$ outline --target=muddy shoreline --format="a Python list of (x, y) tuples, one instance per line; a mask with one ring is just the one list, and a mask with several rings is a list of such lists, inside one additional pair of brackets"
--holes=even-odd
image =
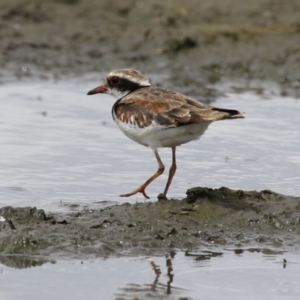
[(0, 215), (7, 221), (0, 222), (0, 239), (1, 263), (19, 268), (28, 267), (59, 259), (93, 259), (99, 257), (119, 256), (158, 255), (175, 251), (197, 252), (200, 258), (203, 250), (215, 252), (224, 249), (230, 249), (234, 251), (254, 251), (272, 253), (287, 251), (298, 252), (299, 244), (299, 232), (300, 228), (299, 205), (300, 198), (281, 195), (268, 190), (260, 191), (250, 191), (232, 190), (224, 187), (217, 189), (198, 187), (187, 190), (187, 197), (182, 200), (173, 199), (131, 204), (127, 203), (109, 206), (103, 209), (85, 209), (74, 212), (64, 213), (46, 213), (42, 210), (31, 207), (20, 208), (4, 207), (0, 209)]
[(242, 3), (238, 0), (224, 0), (204, 1), (190, 0), (183, 3), (179, 1), (153, 1), (149, 3), (133, 0), (111, 1), (50, 0), (42, 2), (35, 0), (1, 1), (0, 2), (1, 19), (0, 24), (0, 45), (2, 50), (0, 54), (0, 81), (29, 78), (53, 79), (57, 80), (66, 76), (78, 76), (91, 73), (105, 74), (112, 69), (125, 67), (135, 68), (147, 73), (151, 79), (151, 74), (163, 74), (164, 83), (158, 81), (154, 84), (166, 85), (204, 100), (215, 97), (211, 85), (228, 80), (235, 81), (247, 89), (257, 85), (261, 87), (263, 80), (275, 82), (280, 88), (282, 95), (290, 94), (299, 97), (300, 87), (299, 61), (300, 57), (300, 4), (297, 0), (285, 1), (254, 0), (248, 3)]

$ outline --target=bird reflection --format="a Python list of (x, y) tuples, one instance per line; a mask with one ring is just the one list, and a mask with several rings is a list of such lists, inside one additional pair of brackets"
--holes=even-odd
[(160, 267), (156, 265), (152, 260), (150, 263), (150, 264), (155, 274), (155, 279), (152, 285), (152, 291), (156, 291), (156, 287), (158, 282), (159, 276), (160, 278), (161, 272)]
[[(173, 281), (174, 274), (171, 272), (173, 272), (172, 261), (169, 255), (166, 255), (166, 259), (167, 275), (169, 279), (167, 283), (167, 288), (166, 292), (168, 295), (171, 294), (171, 284)], [(151, 260), (150, 264), (153, 270), (155, 275), (155, 279), (152, 285), (152, 290), (155, 291), (156, 291), (157, 286), (159, 278), (161, 274), (161, 270), (159, 266), (157, 265), (152, 261)]]
[(167, 273), (167, 277), (168, 275), (169, 279), (167, 283), (167, 294), (171, 294), (171, 284), (173, 281), (174, 274), (171, 272), (173, 272), (172, 263), (171, 259), (168, 256), (166, 259)]
[[(183, 289), (172, 286), (173, 280), (174, 278), (172, 257), (173, 259), (176, 253), (171, 253), (166, 255), (165, 259), (166, 269), (166, 274), (164, 268), (159, 265), (153, 260), (150, 262), (150, 266), (154, 273), (154, 281), (150, 284), (128, 284), (124, 287), (120, 289), (123, 292), (116, 294), (123, 299), (131, 297), (135, 299), (143, 299), (147, 294), (147, 297), (151, 296), (156, 299), (157, 297), (161, 297), (164, 295), (168, 295), (182, 293)], [(161, 278), (161, 274), (165, 273), (168, 279), (166, 284), (160, 282)]]

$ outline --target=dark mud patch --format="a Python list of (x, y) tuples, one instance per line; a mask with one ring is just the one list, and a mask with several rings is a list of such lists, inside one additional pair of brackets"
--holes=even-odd
[[(29, 207), (22, 208), (4, 207), (0, 209), (1, 220), (0, 225), (0, 262), (7, 265), (19, 267), (25, 267), (59, 259), (79, 259), (125, 255), (156, 255), (178, 249), (185, 251), (189, 256), (191, 252), (206, 250), (212, 250), (217, 253), (222, 249), (231, 249), (235, 251), (294, 251), (299, 248), (300, 216), (300, 197), (293, 197), (278, 194), (269, 190), (259, 191), (249, 191), (233, 190), (226, 188), (213, 189), (198, 187), (187, 190), (187, 197), (182, 200), (172, 199), (132, 204), (126, 203), (112, 206), (101, 209), (84, 209), (76, 212), (62, 213), (46, 213), (42, 210)], [(203, 253), (204, 257), (212, 256), (211, 253)]]

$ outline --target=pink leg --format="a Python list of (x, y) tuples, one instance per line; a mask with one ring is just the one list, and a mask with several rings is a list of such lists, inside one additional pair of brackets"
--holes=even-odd
[(128, 197), (138, 193), (142, 193), (145, 198), (149, 199), (145, 191), (145, 188), (160, 175), (164, 172), (165, 168), (158, 153), (157, 149), (153, 149), (153, 151), (157, 160), (159, 166), (157, 172), (146, 181), (146, 182), (136, 189), (129, 193), (120, 195), (122, 197)]
[(170, 185), (175, 174), (177, 168), (176, 163), (176, 155), (175, 150), (176, 152), (176, 147), (172, 147), (172, 164), (169, 171), (169, 175), (167, 183), (164, 191), (164, 193), (165, 197), (167, 193)]

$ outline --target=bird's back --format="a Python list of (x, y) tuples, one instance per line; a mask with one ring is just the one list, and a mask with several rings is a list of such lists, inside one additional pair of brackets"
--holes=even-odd
[(218, 108), (204, 104), (189, 97), (174, 91), (164, 89), (157, 87), (150, 86), (138, 89), (116, 102), (113, 108), (114, 112), (118, 119), (124, 122), (129, 123), (135, 122), (138, 126), (143, 127), (150, 126), (153, 121), (162, 126), (171, 127), (181, 126), (204, 122), (212, 122), (218, 120), (227, 119), (242, 118), (245, 116), (236, 110)]

